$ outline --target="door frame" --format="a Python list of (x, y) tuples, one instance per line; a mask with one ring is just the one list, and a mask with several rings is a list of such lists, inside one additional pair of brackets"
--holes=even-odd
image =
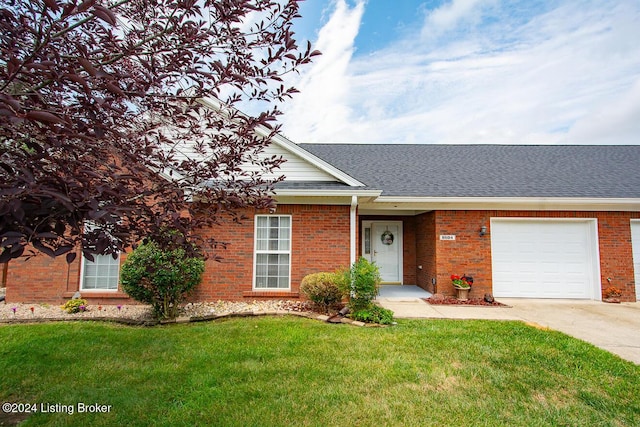
[(398, 247), (398, 266), (399, 282), (383, 282), (380, 284), (387, 284), (404, 285), (403, 256), (404, 249), (403, 242), (403, 221), (399, 220), (377, 220), (362, 220), (360, 229), (362, 238), (361, 239), (361, 255), (369, 261), (372, 262), (372, 234), (373, 224), (380, 225), (386, 225), (391, 224), (399, 226), (399, 236), (397, 237)]

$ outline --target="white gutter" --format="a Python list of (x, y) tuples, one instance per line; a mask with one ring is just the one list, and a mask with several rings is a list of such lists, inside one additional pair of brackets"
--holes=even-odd
[(368, 209), (392, 209), (396, 208), (409, 209), (463, 209), (472, 210), (505, 209), (548, 210), (579, 210), (592, 211), (601, 210), (624, 211), (640, 211), (640, 198), (598, 198), (536, 197), (409, 197), (381, 196), (361, 207)]
[(357, 232), (357, 217), (356, 217), (358, 202), (358, 197), (355, 195), (352, 196), (350, 211), (350, 265), (352, 265), (356, 262), (356, 258)]
[(346, 197), (350, 196), (354, 197), (358, 196), (375, 198), (381, 195), (381, 190), (359, 190), (355, 188), (350, 188), (343, 190), (328, 190), (306, 189), (275, 189), (273, 193), (277, 196), (291, 196), (314, 197), (339, 197), (341, 196)]

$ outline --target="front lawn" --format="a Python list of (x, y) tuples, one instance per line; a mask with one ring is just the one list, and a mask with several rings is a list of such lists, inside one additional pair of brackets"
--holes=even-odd
[[(28, 417), (24, 425), (121, 425), (320, 426), (339, 425), (379, 426), (384, 425), (415, 426), (443, 425), (514, 426), (603, 426), (640, 425), (640, 367), (561, 333), (540, 330), (515, 322), (422, 320), (402, 321), (397, 326), (383, 329), (333, 325), (307, 319), (288, 317), (259, 317), (204, 323), (147, 328), (83, 322), (0, 326), (0, 402), (36, 403), (38, 412)], [(112, 406), (107, 413), (78, 413), (79, 404)], [(0, 424), (8, 419), (0, 411)], [(39, 412), (50, 407), (50, 413)]]

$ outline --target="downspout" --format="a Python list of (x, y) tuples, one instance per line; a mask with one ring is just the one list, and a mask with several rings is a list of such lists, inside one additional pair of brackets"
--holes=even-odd
[[(357, 219), (356, 215), (357, 211), (358, 200), (357, 196), (353, 195), (352, 197), (350, 209), (350, 269), (356, 261), (356, 247), (357, 241), (356, 237), (357, 227)], [(355, 290), (354, 288), (353, 277), (350, 285), (351, 289), (350, 296), (351, 294), (351, 298), (355, 297)]]
[(353, 265), (356, 261), (356, 252), (357, 240), (357, 217), (356, 217), (358, 202), (358, 196), (352, 196), (350, 211), (350, 265)]

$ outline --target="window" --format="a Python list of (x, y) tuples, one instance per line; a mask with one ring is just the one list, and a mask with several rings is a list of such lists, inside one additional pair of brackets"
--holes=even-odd
[[(111, 291), (117, 291), (119, 279), (120, 261), (120, 254), (114, 259), (112, 255), (94, 255), (94, 261), (90, 261), (82, 256), (81, 275), (81, 283), (80, 290)], [(88, 222), (85, 225), (85, 232), (88, 232), (96, 228), (95, 224)]]
[(291, 220), (291, 216), (256, 216), (255, 247), (255, 274), (254, 289), (290, 289), (290, 274)]
[(119, 254), (115, 260), (112, 255), (94, 255), (94, 261), (90, 261), (82, 256), (82, 277), (81, 290), (105, 290), (114, 291), (118, 289), (119, 274), (120, 266), (120, 257)]

